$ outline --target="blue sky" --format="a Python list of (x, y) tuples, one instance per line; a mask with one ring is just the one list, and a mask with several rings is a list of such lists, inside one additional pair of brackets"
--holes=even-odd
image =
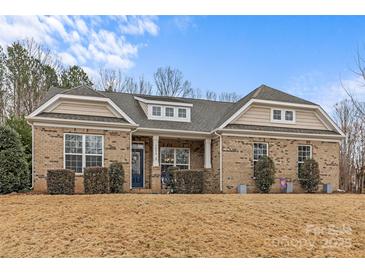
[(322, 104), (328, 111), (335, 102), (346, 96), (340, 85), (340, 80), (361, 98), (365, 92), (359, 84), (359, 79), (350, 70), (356, 68), (355, 57), (358, 46), (365, 57), (365, 17), (345, 16), (162, 16), (158, 17), (92, 16), (88, 17), (62, 16), (32, 16), (22, 17), (0, 16), (0, 44), (5, 46), (15, 39), (32, 38), (48, 47), (58, 55), (64, 64), (77, 64), (83, 67), (96, 79), (99, 67), (121, 69), (127, 74), (134, 76), (143, 75), (150, 80), (157, 67), (170, 65), (181, 70), (194, 87), (204, 91), (209, 89), (218, 92), (235, 92), (242, 96), (261, 84), (265, 84)]

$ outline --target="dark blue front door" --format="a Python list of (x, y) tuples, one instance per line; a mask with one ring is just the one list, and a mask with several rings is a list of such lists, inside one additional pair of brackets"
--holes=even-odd
[(142, 188), (144, 183), (144, 160), (143, 158), (144, 154), (144, 150), (140, 148), (133, 148), (132, 151), (132, 188)]

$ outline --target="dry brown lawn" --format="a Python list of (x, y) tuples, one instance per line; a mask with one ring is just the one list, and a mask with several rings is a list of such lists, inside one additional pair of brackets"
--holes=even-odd
[(365, 257), (365, 195), (308, 195), (303, 194), (283, 195), (267, 195), (253, 194), (240, 196), (236, 195), (122, 195), (85, 195), (63, 196), (33, 195), (13, 195), (0, 197), (0, 257)]

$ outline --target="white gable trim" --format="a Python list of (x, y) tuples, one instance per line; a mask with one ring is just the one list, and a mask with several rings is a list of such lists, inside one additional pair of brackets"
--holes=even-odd
[(66, 99), (72, 99), (88, 101), (101, 102), (105, 102), (107, 103), (118, 113), (131, 124), (135, 126), (139, 126), (123, 111), (109, 98), (100, 97), (86, 96), (73, 95), (63, 94), (57, 94), (42, 105), (34, 111), (29, 115), (25, 118), (32, 118), (36, 116), (55, 103), (61, 98)]
[[(331, 124), (341, 135), (343, 137), (345, 137), (345, 135), (341, 130), (335, 123), (321, 107), (317, 105), (311, 105), (303, 104), (291, 103), (275, 101), (256, 99), (251, 99), (237, 111), (221, 125), (215, 130), (219, 130), (224, 128), (230, 123), (234, 120), (246, 110), (254, 103), (261, 103), (273, 105), (283, 106), (294, 107), (298, 107), (310, 109), (317, 110), (326, 118), (327, 122)], [(327, 127), (327, 123), (321, 119), (324, 123)]]
[(163, 101), (150, 99), (151, 100), (146, 99), (136, 96), (134, 96), (134, 100), (135, 99), (146, 104), (170, 105), (171, 106), (178, 106), (193, 107), (193, 104), (188, 103), (176, 102)]

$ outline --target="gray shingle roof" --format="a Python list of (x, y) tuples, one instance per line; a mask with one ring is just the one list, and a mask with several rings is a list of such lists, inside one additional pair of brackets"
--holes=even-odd
[(295, 128), (267, 126), (250, 125), (244, 124), (230, 124), (225, 127), (227, 129), (239, 129), (252, 130), (263, 131), (284, 132), (294, 133), (313, 134), (317, 134), (340, 135), (339, 133), (334, 131), (328, 130), (311, 129)]
[[(133, 98), (136, 95), (124, 93), (106, 92), (105, 96), (109, 98), (123, 110), (134, 121), (142, 127), (149, 128), (170, 129), (179, 130), (196, 131), (209, 132), (215, 127), (216, 123), (225, 112), (233, 103), (210, 101), (206, 100), (183, 98), (176, 98), (182, 103), (189, 103), (193, 104), (191, 116), (191, 122), (160, 121), (156, 120), (148, 120), (138, 101)], [(160, 100), (162, 97), (148, 96), (148, 99)], [(146, 99), (146, 96), (142, 97)]]
[[(220, 102), (200, 99), (184, 98), (132, 94), (119, 92), (108, 92), (98, 91), (86, 86), (82, 86), (70, 89), (51, 88), (42, 103), (48, 100), (57, 94), (68, 94), (84, 96), (91, 96), (109, 98), (133, 120), (143, 128), (148, 128), (167, 129), (193, 131), (209, 132), (218, 127), (234, 114), (251, 99), (258, 99), (301, 104), (316, 105), (316, 104), (267, 86), (262, 85), (251, 92), (235, 103), (227, 102)], [(186, 122), (163, 121), (153, 120), (148, 120), (138, 101), (133, 98), (136, 96), (150, 100), (167, 101), (193, 104), (190, 123)], [(276, 126), (268, 130), (279, 130)], [(75, 119), (81, 118), (74, 114)]]
[(87, 115), (66, 114), (64, 113), (48, 113), (45, 112), (38, 114), (38, 117), (53, 118), (63, 119), (80, 120), (92, 121), (109, 122), (114, 122), (127, 123), (127, 122), (124, 118), (110, 117), (97, 116)]

